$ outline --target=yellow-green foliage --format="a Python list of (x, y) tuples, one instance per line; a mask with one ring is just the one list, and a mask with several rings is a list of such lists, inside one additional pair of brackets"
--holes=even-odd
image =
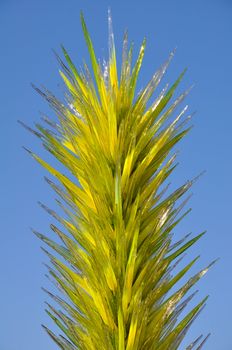
[[(169, 156), (172, 149), (186, 134), (190, 128), (185, 126), (190, 117), (184, 117), (187, 106), (173, 121), (169, 121), (176, 109), (186, 96), (187, 92), (170, 102), (183, 76), (184, 71), (172, 86), (164, 88), (153, 103), (148, 103), (165, 72), (173, 55), (161, 67), (153, 76), (146, 87), (136, 96), (136, 83), (143, 59), (146, 42), (143, 41), (136, 63), (132, 68), (132, 46), (128, 47), (127, 32), (124, 37), (121, 71), (117, 72), (116, 56), (110, 14), (109, 15), (109, 60), (103, 69), (96, 58), (93, 46), (82, 14), (81, 19), (84, 35), (90, 55), (94, 80), (85, 64), (83, 72), (78, 72), (65, 49), (62, 48), (67, 64), (58, 58), (62, 69), (60, 73), (66, 85), (68, 93), (65, 104), (61, 103), (48, 91), (37, 90), (44, 96), (55, 111), (59, 120), (58, 124), (45, 120), (56, 132), (37, 125), (36, 135), (40, 137), (46, 149), (54, 155), (72, 174), (69, 178), (35, 155), (32, 156), (59, 181), (62, 187), (58, 186), (50, 180), (47, 181), (62, 199), (65, 217), (61, 218), (51, 210), (42, 206), (63, 225), (65, 231), (51, 224), (52, 229), (62, 241), (61, 245), (36, 231), (38, 236), (59, 254), (62, 258), (47, 252), (53, 268), (49, 268), (50, 274), (65, 295), (64, 299), (48, 293), (62, 307), (63, 312), (48, 304), (47, 312), (64, 334), (58, 337), (45, 327), (60, 349), (103, 350), (177, 350), (190, 325), (205, 304), (206, 297), (182, 318), (178, 317), (196, 293), (187, 294), (208, 268), (201, 271), (182, 285), (178, 282), (188, 271), (198, 258), (174, 275), (173, 270), (182, 254), (201, 237), (203, 233), (189, 240), (187, 236), (176, 243), (172, 243), (172, 230), (189, 211), (179, 214), (187, 200), (177, 203), (191, 186), (194, 181), (189, 181), (167, 196), (165, 181), (175, 168), (175, 155)], [(200, 349), (205, 341), (200, 337), (186, 349)], [(171, 288), (177, 284), (174, 293)]]

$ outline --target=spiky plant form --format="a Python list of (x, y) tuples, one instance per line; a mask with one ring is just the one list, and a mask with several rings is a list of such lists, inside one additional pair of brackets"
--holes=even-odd
[[(170, 88), (165, 87), (153, 103), (149, 102), (168, 66), (173, 54), (169, 58), (153, 76), (145, 88), (135, 97), (137, 78), (141, 67), (145, 48), (144, 39), (135, 66), (132, 67), (132, 46), (128, 47), (127, 32), (124, 37), (121, 71), (118, 79), (115, 48), (110, 14), (109, 19), (109, 61), (103, 69), (97, 60), (84, 19), (81, 14), (82, 26), (91, 61), (94, 80), (85, 64), (83, 72), (78, 72), (65, 49), (63, 51), (67, 65), (58, 57), (62, 69), (60, 73), (68, 89), (65, 105), (58, 101), (49, 91), (36, 89), (43, 95), (56, 112), (59, 120), (58, 125), (45, 117), (44, 119), (56, 132), (39, 125), (34, 133), (41, 138), (44, 147), (62, 163), (72, 176), (64, 175), (33, 153), (33, 157), (58, 179), (62, 187), (47, 179), (50, 185), (63, 200), (61, 206), (66, 214), (64, 219), (45, 206), (41, 205), (63, 225), (65, 232), (54, 225), (50, 227), (62, 241), (61, 245), (39, 233), (35, 233), (62, 258), (47, 252), (53, 267), (49, 267), (49, 272), (58, 287), (65, 295), (64, 299), (47, 292), (62, 307), (63, 312), (48, 304), (47, 312), (64, 334), (58, 337), (50, 330), (44, 327), (60, 349), (69, 350), (171, 350), (178, 349), (188, 329), (205, 304), (206, 297), (183, 317), (179, 316), (196, 293), (186, 294), (207, 271), (209, 267), (199, 272), (182, 285), (178, 283), (196, 261), (197, 257), (174, 275), (173, 272), (183, 253), (201, 237), (203, 232), (190, 240), (186, 237), (173, 244), (172, 231), (190, 210), (179, 215), (187, 200), (179, 201), (195, 181), (189, 181), (169, 195), (164, 184), (175, 168), (175, 155), (169, 156), (175, 145), (186, 135), (190, 128), (185, 126), (189, 118), (180, 121), (187, 107), (170, 123), (169, 119), (188, 93), (184, 92), (169, 105), (171, 99), (184, 74), (184, 71)], [(200, 336), (187, 349), (200, 349), (207, 339)], [(171, 288), (177, 285), (173, 293)]]

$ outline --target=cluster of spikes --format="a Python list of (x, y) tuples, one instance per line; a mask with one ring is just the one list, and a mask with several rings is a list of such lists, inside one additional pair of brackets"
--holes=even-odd
[[(167, 190), (166, 180), (175, 168), (176, 155), (170, 154), (176, 144), (187, 134), (191, 127), (186, 126), (190, 116), (184, 117), (187, 105), (172, 122), (172, 116), (187, 94), (187, 90), (169, 104), (183, 76), (184, 71), (171, 87), (166, 86), (157, 96), (153, 102), (149, 102), (167, 69), (173, 54), (168, 59), (153, 76), (145, 88), (136, 96), (136, 84), (145, 51), (145, 39), (142, 44), (135, 64), (132, 68), (132, 46), (128, 45), (128, 35), (124, 34), (121, 70), (118, 75), (111, 16), (109, 12), (109, 61), (103, 65), (98, 62), (82, 13), (81, 20), (84, 35), (90, 55), (92, 75), (86, 64), (79, 73), (66, 50), (62, 47), (66, 63), (57, 55), (62, 69), (61, 74), (68, 91), (64, 104), (47, 90), (36, 89), (56, 112), (58, 123), (46, 117), (42, 118), (49, 128), (36, 124), (36, 131), (27, 127), (42, 140), (43, 146), (70, 172), (70, 176), (65, 175), (31, 152), (32, 156), (58, 180), (58, 185), (49, 179), (47, 181), (62, 200), (57, 200), (64, 213), (64, 219), (46, 206), (41, 204), (58, 222), (58, 226), (52, 224), (51, 228), (61, 241), (53, 240), (42, 234), (34, 231), (39, 238), (55, 251), (55, 256), (43, 248), (50, 260), (49, 274), (64, 297), (47, 292), (54, 301), (60, 305), (61, 310), (47, 303), (47, 312), (62, 332), (58, 337), (49, 328), (43, 326), (59, 348), (66, 350), (171, 350), (178, 349), (190, 326), (205, 305), (207, 297), (181, 316), (186, 307), (195, 295), (196, 291), (189, 292), (213, 263), (182, 284), (178, 282), (197, 261), (197, 257), (176, 273), (173, 272), (186, 250), (200, 239), (204, 232), (192, 238), (187, 235), (179, 241), (173, 240), (173, 229), (191, 210), (182, 211), (188, 199), (185, 195), (195, 180), (189, 181), (170, 194)], [(201, 349), (209, 336), (201, 335), (185, 349)]]

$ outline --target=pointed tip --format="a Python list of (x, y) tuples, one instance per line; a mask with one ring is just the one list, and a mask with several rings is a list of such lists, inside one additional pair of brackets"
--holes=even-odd
[[(204, 231), (194, 237), (197, 239), (197, 241), (203, 237), (207, 232), (207, 230), (204, 230)], [(200, 259), (200, 254), (199, 257)]]
[(191, 181), (192, 185), (193, 184), (201, 178), (206, 172), (206, 170), (201, 171), (196, 177), (194, 177)]
[(192, 90), (196, 85), (196, 83), (193, 83), (191, 84), (189, 89)]
[(215, 259), (208, 265), (208, 270), (210, 268), (217, 263), (220, 259), (220, 257), (219, 257)]
[(22, 126), (25, 127), (25, 123), (18, 119), (17, 122), (18, 123)]
[(108, 22), (109, 34), (112, 34), (113, 31), (112, 26), (112, 16), (111, 7), (109, 6), (107, 11), (108, 15)]
[(183, 237), (186, 239), (192, 235), (192, 232), (190, 232)]
[(82, 26), (82, 27), (86, 25), (85, 22), (83, 11), (82, 9), (80, 12), (80, 18)]
[(53, 231), (57, 229), (56, 228), (54, 224), (50, 224), (50, 227)]
[[(49, 290), (44, 287), (41, 287), (41, 290), (47, 294), (48, 296), (52, 297), (53, 295)], [(48, 275), (44, 275), (48, 278), (50, 277)]]
[(63, 44), (61, 42), (60, 46), (63, 53), (65, 56), (67, 53), (67, 52)]
[(52, 48), (51, 50), (53, 55), (54, 55), (54, 56), (56, 60), (59, 64), (61, 63), (61, 59), (59, 55), (56, 51), (56, 50)]
[(53, 182), (46, 176), (44, 176), (44, 179), (47, 183), (48, 184), (51, 186), (53, 185)]
[(108, 17), (108, 18), (111, 17), (112, 13), (111, 11), (111, 7), (109, 5), (107, 9)]
[[(42, 246), (40, 246), (40, 248), (51, 260), (52, 258), (53, 257), (51, 253), (50, 253)], [(44, 264), (49, 270), (50, 268), (45, 262)]]
[(38, 237), (40, 236), (38, 235), (40, 235), (38, 231), (37, 231), (31, 227), (30, 228), (31, 232)]
[(51, 336), (53, 336), (53, 333), (47, 328), (49, 327), (47, 327), (43, 324), (41, 324), (42, 328)]
[(142, 42), (142, 46), (145, 48), (147, 43), (147, 39), (148, 38), (144, 37)]
[(33, 152), (29, 150), (29, 149), (24, 146), (22, 146), (23, 149), (33, 157), (34, 157), (34, 156)]
[(203, 340), (199, 346), (198, 346), (196, 350), (198, 350), (202, 349), (203, 345), (204, 345), (211, 335), (211, 333), (208, 333), (208, 334)]
[(217, 259), (213, 260), (207, 267), (202, 269), (198, 274), (200, 277), (200, 278), (204, 276), (209, 270), (219, 259), (218, 257)]
[(173, 58), (176, 53), (177, 49), (177, 46), (175, 46), (173, 50), (172, 50), (170, 54), (170, 58)]
[(198, 345), (196, 344), (199, 343), (199, 341), (203, 338), (203, 334), (201, 334), (185, 349), (187, 350), (191, 350), (196, 346), (194, 345)]
[(33, 83), (31, 82), (30, 84), (32, 88), (36, 91), (38, 91), (38, 87)]
[(44, 235), (37, 231), (32, 228), (31, 230), (34, 235), (38, 238), (44, 242), (46, 242), (46, 237)]
[(37, 131), (33, 129), (26, 124), (22, 121), (21, 120), (17, 120), (18, 123), (24, 128), (28, 131), (32, 133), (34, 135), (41, 139), (43, 138), (43, 135)]
[[(50, 307), (50, 304), (46, 301), (44, 301), (44, 304), (48, 307)], [(45, 309), (46, 312), (49, 310)]]
[(44, 176), (44, 180), (49, 183), (50, 180), (49, 179), (47, 176)]

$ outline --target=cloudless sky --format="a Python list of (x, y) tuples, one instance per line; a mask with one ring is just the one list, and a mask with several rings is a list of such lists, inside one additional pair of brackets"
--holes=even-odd
[(44, 311), (44, 301), (48, 299), (40, 286), (50, 287), (50, 283), (44, 276), (46, 269), (41, 262), (48, 261), (40, 249), (40, 243), (29, 230), (30, 225), (51, 237), (49, 226), (51, 218), (37, 206), (38, 199), (55, 209), (54, 195), (42, 178), (47, 173), (24, 152), (21, 146), (25, 145), (45, 158), (51, 160), (36, 138), (18, 125), (17, 120), (22, 120), (31, 126), (40, 119), (40, 111), (53, 115), (44, 101), (34, 92), (29, 83), (44, 85), (60, 97), (64, 88), (58, 73), (58, 66), (51, 49), (60, 52), (60, 43), (64, 45), (79, 68), (87, 54), (81, 30), (79, 14), (83, 10), (99, 58), (107, 57), (107, 6), (112, 8), (114, 30), (117, 49), (120, 53), (123, 31), (128, 27), (130, 39), (135, 42), (136, 53), (143, 38), (147, 37), (147, 49), (139, 81), (139, 86), (143, 88), (153, 73), (166, 58), (171, 50), (177, 46), (177, 53), (163, 82), (173, 82), (184, 67), (189, 68), (179, 93), (194, 82), (195, 86), (187, 100), (191, 111), (198, 111), (193, 121), (195, 127), (180, 145), (179, 165), (172, 179), (172, 189), (204, 170), (208, 171), (193, 188), (194, 195), (191, 201), (192, 213), (176, 231), (177, 238), (191, 231), (196, 234), (207, 228), (208, 233), (191, 251), (183, 262), (187, 263), (191, 256), (202, 255), (193, 273), (217, 257), (221, 258), (219, 262), (198, 285), (200, 291), (196, 301), (209, 293), (210, 297), (206, 307), (191, 329), (182, 348), (199, 334), (211, 332), (212, 336), (205, 346), (205, 350), (232, 350), (231, 316), (232, 312), (231, 248), (232, 244), (231, 215), (232, 131), (232, 68), (232, 0), (226, 0), (101, 0), (97, 1), (63, 0), (0, 0), (0, 78), (1, 122), (0, 223), (1, 244), (0, 263), (0, 350), (52, 350), (57, 348), (39, 325), (43, 323), (56, 330)]

